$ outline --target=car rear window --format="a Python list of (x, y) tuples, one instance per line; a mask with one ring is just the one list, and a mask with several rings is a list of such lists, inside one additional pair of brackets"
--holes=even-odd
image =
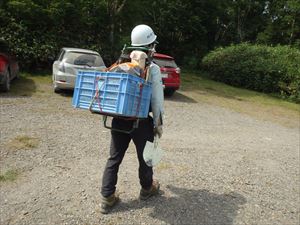
[(72, 52), (67, 52), (64, 57), (65, 58), (65, 62), (70, 64), (77, 65), (87, 65), (95, 67), (105, 66), (105, 65), (102, 58), (99, 55), (86, 53)]
[(177, 68), (178, 67), (174, 60), (166, 59), (154, 58), (153, 61), (160, 67), (175, 68)]

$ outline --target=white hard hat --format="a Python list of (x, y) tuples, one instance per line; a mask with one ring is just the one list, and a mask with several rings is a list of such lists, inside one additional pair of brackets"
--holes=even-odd
[(152, 28), (147, 25), (141, 24), (143, 25), (139, 25), (134, 28), (131, 33), (131, 45), (134, 46), (144, 46), (148, 45), (152, 43), (156, 40), (157, 36), (154, 33), (152, 29)]

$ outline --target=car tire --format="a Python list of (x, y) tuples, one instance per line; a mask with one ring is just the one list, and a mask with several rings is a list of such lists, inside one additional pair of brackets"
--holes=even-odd
[(9, 71), (7, 68), (4, 74), (4, 80), (3, 84), (0, 85), (0, 90), (6, 92), (10, 90), (10, 76)]
[(54, 83), (54, 89), (53, 87), (54, 93), (60, 93), (61, 92), (61, 88), (60, 90)]
[(165, 96), (171, 97), (175, 92), (177, 90), (173, 89), (165, 89), (164, 92)]

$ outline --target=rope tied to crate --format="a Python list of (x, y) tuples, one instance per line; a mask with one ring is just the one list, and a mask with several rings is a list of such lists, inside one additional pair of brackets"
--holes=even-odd
[(99, 113), (104, 115), (111, 116), (116, 118), (120, 118), (126, 120), (140, 120), (139, 115), (141, 107), (143, 91), (143, 89), (145, 85), (143, 82), (137, 82), (136, 85), (137, 85), (135, 91), (135, 101), (134, 105), (132, 105), (133, 108), (136, 104), (136, 106), (135, 110), (131, 111), (134, 116), (129, 117), (117, 115), (113, 115), (105, 112), (103, 107), (102, 107), (104, 103), (103, 100), (105, 100), (105, 94), (103, 91), (107, 82), (107, 77), (105, 76), (99, 76), (95, 78), (94, 83), (94, 87), (95, 93), (90, 104), (89, 111), (93, 112), (92, 108), (94, 103), (98, 102)]
[(140, 118), (138, 117), (140, 110), (141, 103), (143, 91), (144, 84), (142, 83), (138, 83), (139, 93), (139, 95), (137, 97), (137, 106), (135, 112), (136, 110), (135, 116), (129, 117), (115, 116), (111, 116), (113, 117), (125, 120), (139, 120)]
[[(95, 87), (96, 91), (95, 94), (94, 99), (97, 99), (98, 104), (100, 112), (102, 112), (103, 111), (101, 105), (101, 95), (100, 90), (102, 90), (105, 83), (105, 79), (107, 79), (100, 76), (96, 78), (95, 81)], [(100, 87), (99, 88), (99, 84), (100, 80), (104, 80), (103, 81)]]

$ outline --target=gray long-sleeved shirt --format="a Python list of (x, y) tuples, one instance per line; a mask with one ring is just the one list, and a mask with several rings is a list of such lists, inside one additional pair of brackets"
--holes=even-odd
[(152, 82), (152, 87), (151, 106), (153, 115), (154, 125), (156, 127), (162, 125), (162, 119), (164, 112), (164, 105), (163, 107), (164, 95), (163, 89), (162, 78), (160, 68), (159, 66), (153, 63), (150, 64), (149, 74), (150, 76), (149, 81)]

